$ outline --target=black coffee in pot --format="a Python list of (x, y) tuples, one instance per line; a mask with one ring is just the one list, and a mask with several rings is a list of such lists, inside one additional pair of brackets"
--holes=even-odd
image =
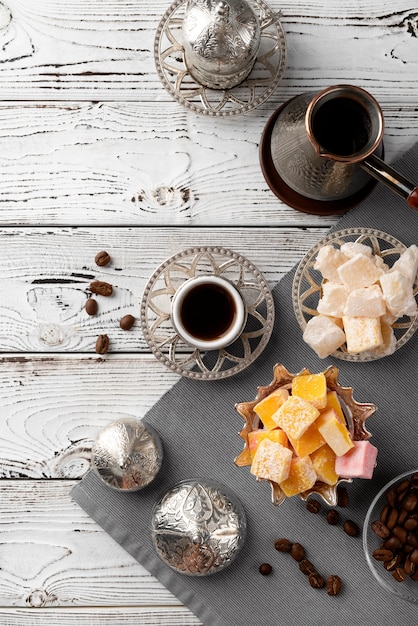
[(367, 110), (357, 101), (348, 97), (338, 97), (326, 101), (318, 107), (314, 114), (312, 122), (312, 131), (314, 136), (322, 149), (337, 156), (349, 156), (360, 152), (366, 145), (369, 139), (371, 130), (371, 121)]

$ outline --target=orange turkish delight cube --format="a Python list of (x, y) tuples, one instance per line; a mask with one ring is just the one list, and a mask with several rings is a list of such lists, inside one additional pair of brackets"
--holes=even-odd
[(345, 425), (345, 417), (336, 391), (328, 391), (327, 396), (327, 402), (324, 410), (333, 409), (336, 413), (340, 421)]
[(327, 443), (337, 456), (342, 456), (349, 450), (354, 447), (354, 445), (346, 426), (340, 422), (337, 414), (334, 409), (330, 409), (321, 413), (316, 422), (317, 428)]
[(292, 395), (300, 397), (314, 405), (318, 409), (320, 410), (325, 408), (327, 400), (327, 382), (324, 373), (319, 373), (317, 374), (303, 374), (294, 377), (292, 383)]
[(336, 455), (332, 449), (326, 444), (325, 444), (312, 453), (310, 457), (317, 475), (317, 479), (329, 485), (334, 485), (337, 481), (339, 477), (335, 470)]
[(291, 395), (281, 407), (273, 414), (272, 418), (276, 423), (276, 425), (283, 429), (289, 437), (295, 440), (299, 439), (306, 431), (312, 423), (316, 420), (320, 413), (318, 409), (309, 402), (300, 397)]
[(279, 484), (286, 496), (290, 497), (303, 492), (313, 487), (317, 479), (317, 475), (312, 462), (309, 456), (305, 457), (294, 457), (291, 462), (289, 474), (287, 478)]
[(285, 433), (282, 429), (276, 427), (274, 430), (257, 429), (248, 433), (248, 441), (251, 459), (253, 459), (258, 446), (262, 440), (266, 438), (279, 443), (285, 447), (288, 447), (288, 439)]
[(274, 391), (255, 405), (253, 410), (261, 420), (265, 428), (268, 430), (276, 428), (277, 424), (272, 419), (272, 415), (282, 406), (289, 396), (288, 390), (280, 388)]
[(259, 478), (270, 480), (279, 483), (286, 479), (289, 474), (291, 461), (293, 456), (292, 451), (279, 443), (266, 438), (261, 441), (258, 446), (250, 469), (251, 473)]
[(314, 422), (299, 439), (295, 439), (289, 438), (290, 443), (298, 457), (302, 457), (309, 456), (313, 452), (325, 444), (325, 440), (324, 439), (318, 430), (316, 424)]

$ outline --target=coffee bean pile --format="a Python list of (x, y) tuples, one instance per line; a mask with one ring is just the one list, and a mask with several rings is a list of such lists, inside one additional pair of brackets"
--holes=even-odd
[[(89, 289), (92, 294), (105, 297), (110, 297), (113, 293), (113, 286), (109, 283), (104, 281), (96, 280), (90, 284)], [(109, 337), (105, 333), (97, 337), (95, 351), (99, 354), (104, 354), (108, 352), (109, 346)], [(109, 253), (105, 251), (99, 251), (95, 257), (95, 262), (99, 267), (103, 267), (109, 264), (111, 260)], [(85, 309), (88, 315), (93, 316), (97, 314), (98, 310), (98, 303), (96, 299), (92, 297), (89, 297), (86, 302)], [(130, 330), (136, 321), (133, 315), (127, 314), (121, 318), (119, 326), (123, 330)]]
[(276, 540), (274, 545), (276, 550), (280, 552), (287, 553), (298, 563), (300, 571), (307, 577), (309, 583), (312, 588), (320, 589), (325, 587), (326, 591), (331, 597), (339, 594), (341, 590), (342, 584), (340, 577), (334, 574), (329, 576), (326, 580), (324, 578), (317, 570), (311, 561), (306, 558), (305, 548), (300, 543), (292, 542), (286, 538), (281, 538)]
[(371, 527), (374, 532), (381, 540), (380, 546), (373, 553), (373, 557), (378, 561), (382, 561), (384, 568), (390, 572), (396, 581), (403, 582), (408, 576), (415, 581), (418, 580), (418, 472), (410, 478), (406, 478), (395, 487), (388, 490), (385, 494), (386, 502), (381, 511), (379, 519), (372, 522)]
[[(360, 530), (357, 524), (352, 520), (348, 520), (343, 521), (342, 528), (346, 534), (352, 537), (356, 537), (360, 534)], [(339, 525), (341, 517), (339, 512), (335, 509), (330, 509), (325, 513), (325, 518), (328, 524), (333, 525)], [(308, 498), (306, 505), (306, 509), (313, 514), (318, 514), (322, 510), (322, 506), (320, 502), (314, 498)], [(345, 507), (349, 505), (348, 493), (346, 489), (339, 487), (337, 491), (337, 502), (338, 506)]]

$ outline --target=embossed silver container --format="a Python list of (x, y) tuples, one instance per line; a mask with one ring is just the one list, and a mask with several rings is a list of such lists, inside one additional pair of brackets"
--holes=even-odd
[(110, 487), (127, 492), (140, 490), (152, 482), (160, 470), (163, 457), (163, 450), (161, 441), (155, 430), (143, 421), (131, 418), (115, 420), (99, 432), (92, 448), (92, 467), (97, 473)]
[(246, 536), (246, 518), (242, 505), (225, 487), (214, 482), (194, 479), (180, 482), (167, 492), (154, 507), (151, 522), (152, 540), (157, 554), (168, 566), (180, 573), (191, 576), (206, 576), (220, 571), (232, 563), (244, 545)]
[(213, 89), (229, 89), (241, 83), (249, 74), (253, 68), (260, 45), (261, 33), (259, 21), (253, 9), (245, 0), (188, 0), (183, 23), (184, 51), (186, 65), (193, 78), (200, 84)]

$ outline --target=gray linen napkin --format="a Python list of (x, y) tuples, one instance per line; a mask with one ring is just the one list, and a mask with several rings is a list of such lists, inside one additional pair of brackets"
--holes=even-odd
[[(340, 384), (354, 387), (355, 400), (376, 403), (379, 410), (366, 423), (373, 436), (372, 441), (379, 449), (378, 464), (372, 481), (357, 479), (349, 487), (350, 507), (340, 509), (341, 521), (352, 519), (361, 527), (369, 502), (384, 483), (399, 473), (418, 467), (416, 435), (418, 393), (416, 382), (416, 363), (418, 333), (394, 355), (369, 363), (351, 363), (329, 358), (321, 361), (304, 342), (293, 312), (291, 298), (292, 270), (274, 289), (276, 312), (275, 328), (269, 344), (259, 359), (240, 375), (223, 381), (201, 382), (182, 378), (144, 417), (160, 434), (164, 442), (165, 458), (162, 470), (154, 483), (137, 494), (121, 494), (108, 488), (90, 471), (72, 491), (72, 498), (119, 543), (198, 616), (206, 626), (265, 626), (310, 624), (324, 626), (362, 624), (388, 626), (397, 623), (409, 626), (417, 624), (417, 607), (382, 591), (369, 570), (363, 554), (361, 538), (347, 536), (340, 525), (329, 526), (325, 519), (326, 505), (318, 515), (312, 515), (298, 497), (291, 498), (279, 507), (272, 506), (269, 484), (256, 482), (248, 468), (237, 468), (232, 461), (242, 449), (242, 439), (237, 435), (244, 422), (234, 409), (235, 402), (253, 400), (257, 387), (271, 382), (274, 363), (281, 362), (294, 374), (306, 366), (315, 373), (334, 363), (339, 369)], [(218, 574), (204, 578), (183, 576), (170, 570), (153, 552), (149, 530), (151, 509), (157, 499), (176, 482), (191, 477), (207, 477), (225, 484), (240, 498), (248, 517), (248, 536), (244, 550), (231, 566)], [(408, 245), (417, 242), (418, 214), (382, 185), (378, 185), (369, 198), (342, 218), (335, 229), (366, 226), (390, 233)], [(307, 556), (323, 575), (339, 574), (344, 588), (339, 596), (329, 597), (323, 589), (313, 589), (290, 555), (276, 552), (273, 542), (281, 536), (305, 545)], [(418, 176), (418, 143), (396, 165), (405, 176), (416, 180)], [(263, 561), (273, 565), (273, 574), (262, 577), (257, 569)]]

